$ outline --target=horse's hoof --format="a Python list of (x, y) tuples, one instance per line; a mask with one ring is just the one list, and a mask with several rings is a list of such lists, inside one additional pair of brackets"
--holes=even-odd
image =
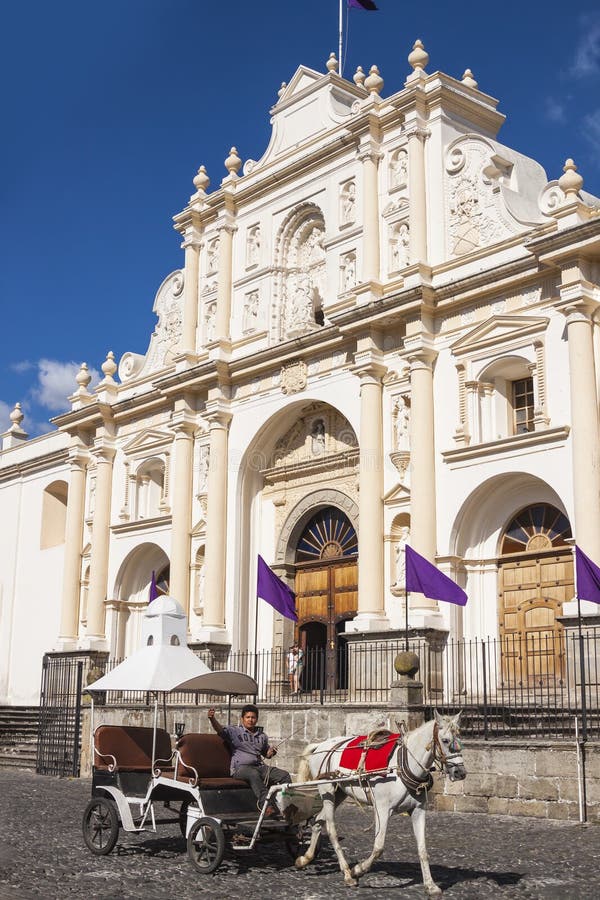
[(299, 869), (306, 867), (307, 863), (307, 859), (303, 856), (299, 856), (296, 860), (295, 859), (294, 866)]
[(358, 878), (354, 878), (350, 875), (346, 875), (344, 879), (346, 885), (349, 886), (358, 886)]
[(433, 887), (426, 888), (427, 895), (430, 897), (440, 897), (443, 893), (441, 888), (436, 885), (431, 886)]

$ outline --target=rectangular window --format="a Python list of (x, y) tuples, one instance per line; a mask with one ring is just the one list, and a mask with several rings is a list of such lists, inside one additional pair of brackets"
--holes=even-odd
[(533, 378), (524, 378), (512, 382), (513, 431), (514, 434), (518, 434), (530, 432), (534, 430), (534, 405), (533, 382)]

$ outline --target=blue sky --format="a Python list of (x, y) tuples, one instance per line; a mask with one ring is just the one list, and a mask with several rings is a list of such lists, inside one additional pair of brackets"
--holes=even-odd
[[(76, 386), (73, 377), (81, 360), (98, 370), (109, 349), (119, 358), (125, 351), (145, 352), (155, 323), (152, 301), (163, 278), (184, 261), (170, 218), (186, 205), (199, 164), (206, 164), (214, 188), (226, 173), (222, 163), (233, 144), (244, 158), (260, 158), (270, 136), (269, 111), (282, 81), (288, 81), (300, 63), (324, 72), (329, 51), (337, 49), (338, 0), (233, 0), (221, 4), (200, 0), (104, 0), (100, 5), (74, 0), (5, 0), (0, 9), (0, 82), (3, 86), (3, 136), (0, 142), (0, 297), (4, 337), (0, 365), (0, 431), (8, 426), (8, 413), (18, 399), (27, 415), (22, 426), (33, 436), (49, 428), (47, 419), (68, 407), (65, 397)], [(575, 158), (587, 190), (600, 195), (600, 12), (596, 1), (560, 5), (554, 0), (495, 4), (434, 2), (409, 5), (398, 0), (378, 0), (379, 13), (352, 11), (345, 76), (377, 64), (385, 81), (384, 96), (399, 90), (410, 70), (406, 58), (416, 37), (422, 39), (430, 56), (429, 72), (440, 70), (457, 77), (471, 67), (481, 89), (498, 98), (507, 119), (498, 139), (543, 163), (549, 178), (559, 177), (566, 156)]]

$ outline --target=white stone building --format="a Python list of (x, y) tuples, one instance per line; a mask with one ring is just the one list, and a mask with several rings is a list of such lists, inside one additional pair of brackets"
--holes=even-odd
[[(459, 637), (555, 632), (573, 594), (570, 536), (600, 562), (598, 394), (600, 275), (600, 202), (582, 190), (583, 180), (569, 159), (559, 179), (549, 181), (540, 164), (496, 140), (504, 118), (467, 69), (461, 81), (427, 69), (428, 55), (417, 41), (404, 88), (387, 98), (376, 66), (345, 81), (330, 58), (325, 75), (300, 66), (272, 109), (273, 136), (261, 160), (242, 162), (234, 147), (225, 161), (226, 177), (211, 190), (204, 166), (194, 178), (195, 192), (174, 223), (183, 240), (182, 268), (165, 278), (155, 298), (156, 326), (146, 354), (126, 353), (117, 365), (109, 353), (99, 387), (91, 394), (85, 367), (55, 432), (27, 442), (18, 408), (0, 454), (1, 551), (0, 616), (0, 703), (29, 703), (37, 698), (40, 658), (46, 650), (106, 650), (119, 658), (136, 648), (152, 570), (189, 612), (189, 643), (252, 649), (254, 641), (256, 562), (258, 552), (296, 588), (300, 635), (307, 645), (335, 647), (345, 634), (397, 635), (404, 623), (402, 546), (406, 541), (464, 586), (470, 599), (464, 610), (412, 595), (409, 624), (418, 632)], [(258, 647), (287, 644), (292, 628), (266, 607), (259, 610)]]

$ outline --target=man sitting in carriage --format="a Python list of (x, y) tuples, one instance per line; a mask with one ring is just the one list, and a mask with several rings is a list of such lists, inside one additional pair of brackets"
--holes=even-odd
[[(290, 783), (292, 779), (287, 771), (263, 763), (263, 758), (270, 759), (277, 753), (277, 748), (269, 744), (268, 736), (257, 726), (259, 711), (255, 704), (247, 704), (241, 710), (241, 726), (223, 726), (216, 720), (214, 707), (208, 710), (208, 719), (216, 733), (226, 742), (232, 753), (230, 771), (232, 776), (246, 780), (257, 798), (258, 808), (262, 809), (267, 797), (269, 789), (272, 785)], [(269, 803), (265, 811), (265, 817), (269, 818), (277, 815), (277, 809)]]

